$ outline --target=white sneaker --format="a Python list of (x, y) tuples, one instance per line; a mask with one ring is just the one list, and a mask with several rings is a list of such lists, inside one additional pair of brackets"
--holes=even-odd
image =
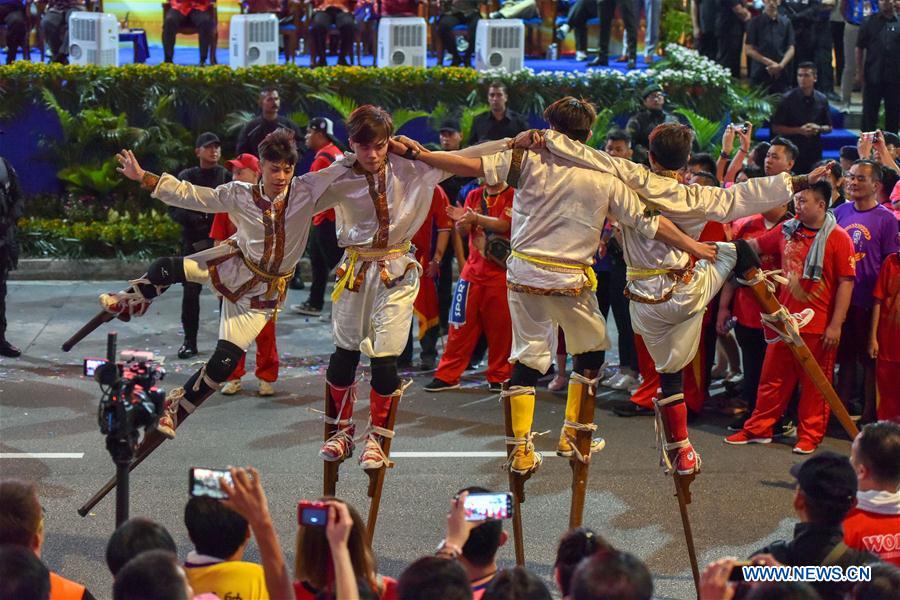
[(220, 390), (221, 393), (228, 396), (237, 394), (242, 391), (242, 385), (241, 380), (229, 380)]
[(575, 60), (578, 61), (585, 61), (588, 59), (588, 55), (585, 51), (577, 50), (575, 54)]
[(330, 310), (326, 313), (324, 309), (319, 317), (320, 322), (331, 322), (332, 318), (332, 313)]
[(276, 393), (271, 383), (263, 380), (258, 380), (258, 396), (272, 396)]
[(609, 386), (613, 389), (620, 390), (627, 390), (636, 383), (636, 379), (632, 376), (624, 373), (620, 373), (616, 380)]
[(634, 384), (630, 387), (629, 386), (628, 391), (630, 394), (634, 394), (642, 384), (644, 379), (640, 376), (638, 376), (635, 380)]
[(611, 387), (613, 383), (617, 380), (619, 376), (619, 372), (616, 370), (606, 377), (601, 380), (600, 385), (607, 387)]

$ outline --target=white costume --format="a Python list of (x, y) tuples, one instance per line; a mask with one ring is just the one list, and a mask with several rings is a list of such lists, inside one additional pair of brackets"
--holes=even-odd
[[(642, 336), (659, 373), (676, 373), (691, 361), (698, 348), (706, 306), (719, 290), (736, 264), (737, 255), (733, 244), (717, 244), (718, 254), (715, 262), (699, 261), (692, 267), (687, 253), (639, 234), (630, 223), (623, 221), (624, 253), (629, 272), (627, 290), (631, 299), (630, 310), (634, 330)], [(574, 164), (616, 176), (646, 203), (645, 213), (665, 215), (690, 237), (697, 239), (707, 221), (728, 222), (788, 203), (794, 193), (791, 176), (787, 174), (753, 179), (726, 189), (706, 186), (680, 184), (674, 179), (657, 175), (637, 163), (613, 157), (549, 130), (545, 135), (547, 149)]]
[[(595, 294), (596, 280), (591, 266), (598, 247), (607, 210), (620, 221), (650, 237), (656, 236), (659, 217), (644, 215), (644, 207), (637, 195), (617, 178), (580, 167), (573, 167), (570, 161), (546, 152), (507, 151), (481, 158), (487, 184), (493, 185), (515, 178), (510, 183), (516, 188), (510, 238), (512, 253), (507, 263), (507, 281), (510, 310), (514, 325), (511, 362), (520, 362), (541, 372), (547, 371), (556, 352), (558, 324), (565, 332), (567, 350), (574, 355), (609, 349), (610, 344)], [(516, 152), (522, 159), (514, 164)]]
[(151, 195), (169, 205), (207, 213), (226, 212), (237, 230), (224, 244), (184, 257), (183, 261), (186, 280), (202, 284), (210, 283), (215, 293), (223, 298), (219, 338), (246, 350), (283, 302), (286, 294), (286, 284), (305, 249), (313, 214), (331, 207), (326, 199), (320, 198), (325, 190), (346, 169), (332, 165), (320, 171), (293, 178), (289, 186), (279, 197), (272, 199), (266, 197), (261, 183), (254, 186), (241, 182), (232, 182), (213, 189), (193, 185), (167, 174), (161, 176)]
[[(412, 319), (413, 303), (418, 292), (421, 267), (416, 261), (410, 241), (428, 216), (435, 185), (452, 175), (419, 162), (389, 154), (380, 173), (373, 174), (354, 169), (355, 157), (349, 155), (328, 168), (342, 169), (323, 196), (325, 203), (335, 207), (338, 244), (346, 249), (338, 269), (332, 316), (334, 340), (337, 347), (361, 352), (371, 358), (401, 355), (406, 344)], [(475, 157), (504, 148), (506, 141), (494, 141), (460, 151), (459, 155)]]

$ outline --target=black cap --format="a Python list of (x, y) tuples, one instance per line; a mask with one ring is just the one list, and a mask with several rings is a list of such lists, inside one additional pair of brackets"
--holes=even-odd
[(823, 501), (839, 504), (850, 503), (856, 496), (858, 487), (857, 476), (848, 458), (830, 451), (823, 451), (801, 463), (797, 463), (790, 468), (790, 473), (796, 478), (800, 488), (806, 496), (815, 501)]
[(460, 132), (460, 125), (458, 121), (453, 119), (447, 119), (442, 122), (438, 130), (440, 134), (440, 132), (448, 131), (455, 132)]
[(220, 140), (216, 134), (211, 132), (204, 132), (199, 135), (196, 140), (195, 148), (201, 148), (208, 145), (213, 143), (217, 144), (221, 146)]
[(896, 134), (892, 132), (883, 132), (883, 136), (884, 140), (887, 145), (900, 146), (900, 137)]
[(840, 158), (854, 161), (859, 159), (859, 153), (857, 147), (852, 145), (845, 145), (840, 148)]
[(641, 94), (641, 99), (646, 99), (650, 95), (656, 92), (664, 92), (663, 88), (658, 84), (654, 83), (646, 86), (643, 90)]
[(334, 135), (334, 124), (331, 119), (324, 117), (312, 117), (309, 121), (307, 128), (313, 131), (317, 131), (325, 135), (332, 143), (337, 144), (337, 140)]

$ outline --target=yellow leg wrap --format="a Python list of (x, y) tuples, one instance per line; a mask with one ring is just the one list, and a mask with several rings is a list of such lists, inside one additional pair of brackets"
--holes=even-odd
[(584, 385), (582, 382), (570, 379), (568, 386), (568, 392), (565, 413), (565, 420), (571, 422), (578, 422), (579, 418), (579, 413)]
[(534, 394), (520, 394), (510, 396), (510, 409), (513, 433), (515, 437), (524, 438), (530, 433), (532, 427), (535, 405), (535, 398)]

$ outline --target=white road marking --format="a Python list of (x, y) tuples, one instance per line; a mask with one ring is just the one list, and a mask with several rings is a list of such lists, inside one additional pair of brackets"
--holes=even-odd
[(8, 453), (0, 453), (0, 459), (80, 459), (84, 457), (84, 452), (70, 453), (60, 453), (22, 452), (10, 452)]
[[(399, 451), (390, 453), (390, 458), (507, 458), (507, 453), (503, 451)], [(555, 453), (546, 452), (542, 454), (545, 458), (555, 456)]]

